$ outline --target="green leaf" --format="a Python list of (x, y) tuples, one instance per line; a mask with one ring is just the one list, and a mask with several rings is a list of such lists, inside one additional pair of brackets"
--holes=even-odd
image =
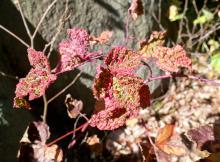
[(213, 39), (210, 39), (208, 42), (209, 47), (210, 45), (210, 52), (212, 53), (216, 50), (220, 48), (220, 42), (217, 41)]
[(211, 12), (207, 10), (203, 9), (202, 11), (202, 15), (196, 18), (193, 22), (194, 25), (201, 24), (203, 24), (212, 20), (213, 20), (214, 16), (215, 15)]
[(176, 21), (181, 19), (185, 16), (184, 15), (183, 13), (179, 14), (178, 14), (172, 17), (170, 17), (170, 21)]
[(207, 21), (211, 21), (214, 17), (214, 14), (211, 12), (207, 10), (203, 9), (202, 11)]
[(217, 54), (213, 55), (211, 58), (211, 65), (214, 70), (219, 73), (220, 73), (220, 51), (218, 51)]

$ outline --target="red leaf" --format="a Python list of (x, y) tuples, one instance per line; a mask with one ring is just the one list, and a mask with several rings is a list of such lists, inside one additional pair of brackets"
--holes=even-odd
[(52, 74), (50, 70), (50, 66), (48, 60), (44, 55), (42, 52), (36, 51), (33, 49), (29, 48), (28, 51), (28, 55), (30, 63), (33, 66), (25, 78), (21, 78), (16, 86), (14, 102), (14, 107), (19, 108), (30, 108), (27, 102), (24, 98), (28, 95), (29, 95), (29, 100), (33, 100), (33, 99), (41, 97), (49, 86), (51, 84), (57, 79), (56, 75)]
[(117, 46), (113, 48), (112, 48), (108, 54), (105, 60), (105, 64), (109, 67), (110, 70), (119, 73), (132, 73), (141, 63), (141, 58), (140, 54), (134, 51), (130, 50), (125, 46)]
[(59, 51), (60, 57), (57, 66), (53, 71), (54, 72), (57, 74), (72, 70), (86, 61), (90, 60), (93, 56), (94, 57), (101, 54), (99, 53), (90, 53), (88, 52), (89, 44), (89, 35), (86, 30), (82, 29), (68, 29), (67, 32), (69, 38), (59, 43)]

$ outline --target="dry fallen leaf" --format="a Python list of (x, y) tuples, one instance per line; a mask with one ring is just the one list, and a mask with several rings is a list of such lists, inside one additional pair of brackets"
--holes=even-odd
[(71, 118), (75, 118), (79, 115), (83, 108), (83, 102), (81, 100), (77, 100), (73, 98), (72, 97), (69, 93), (67, 96), (66, 94), (65, 104), (67, 108), (67, 112), (69, 117)]
[(156, 138), (156, 145), (159, 145), (169, 140), (169, 139), (172, 135), (174, 130), (174, 125), (168, 124), (166, 126), (159, 130), (159, 133)]
[(90, 36), (90, 44), (93, 45), (98, 44), (96, 43), (105, 44), (109, 41), (113, 34), (113, 32), (111, 31), (105, 30), (107, 31), (103, 31), (100, 35), (101, 36), (96, 37), (94, 36)]
[(88, 137), (86, 141), (86, 142), (88, 145), (91, 151), (97, 153), (95, 154), (100, 154), (102, 152), (103, 146), (101, 142), (100, 141), (100, 140), (97, 135), (93, 135), (93, 136)]
[(61, 162), (63, 158), (63, 153), (61, 149), (56, 145), (51, 145), (53, 146), (47, 147), (46, 145), (39, 143), (36, 144), (32, 143), (21, 143), (19, 153), (19, 158), (18, 156), (19, 162), (27, 162), (31, 161), (36, 162)]
[(191, 130), (187, 132), (187, 136), (194, 142), (196, 143), (198, 148), (201, 149), (202, 149), (203, 145), (205, 144), (209, 141), (215, 141), (215, 137), (213, 127), (206, 125), (207, 126), (202, 126)]
[(184, 144), (182, 142), (180, 135), (176, 134), (173, 134), (174, 130), (174, 125), (168, 124), (160, 130), (158, 135), (156, 139), (156, 146), (161, 150), (167, 154), (171, 155), (180, 156), (184, 155), (188, 152), (186, 152), (186, 148)]
[(54, 160), (56, 162), (61, 162), (63, 158), (63, 154), (62, 150), (58, 147), (59, 146), (55, 144), (49, 147), (46, 147), (45, 155), (47, 160), (48, 158), (48, 162), (50, 160)]
[(141, 41), (140, 43), (140, 47), (139, 52), (142, 56), (147, 57), (151, 57), (153, 53), (157, 50), (157, 48), (163, 45), (165, 41), (166, 32), (163, 32), (153, 31), (148, 40)]
[(143, 5), (141, 0), (133, 0), (128, 10), (131, 15), (134, 21), (135, 20), (136, 20), (138, 16), (142, 15), (144, 13), (143, 9)]

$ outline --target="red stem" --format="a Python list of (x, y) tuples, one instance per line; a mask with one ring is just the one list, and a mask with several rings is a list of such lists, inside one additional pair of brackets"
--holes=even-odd
[(49, 147), (54, 144), (68, 136), (78, 131), (79, 130), (80, 130), (85, 127), (86, 124), (87, 126), (88, 122), (87, 122), (81, 125), (77, 128), (65, 134), (58, 138), (47, 144), (47, 147)]
[(147, 84), (147, 83), (152, 81), (157, 80), (168, 78), (183, 77), (184, 77), (194, 80), (200, 81), (205, 83), (209, 83), (216, 86), (220, 86), (220, 82), (216, 82), (215, 80), (210, 80), (205, 78), (194, 76), (192, 76), (188, 75), (190, 76), (183, 74), (177, 73), (175, 74), (168, 74), (160, 76), (155, 77), (151, 77), (147, 79), (146, 79), (144, 83)]

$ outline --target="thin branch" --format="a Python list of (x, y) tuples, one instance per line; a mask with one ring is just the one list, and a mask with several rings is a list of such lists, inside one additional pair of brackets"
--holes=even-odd
[(156, 16), (154, 12), (152, 12), (151, 16), (152, 14), (152, 16), (159, 26), (159, 28), (163, 31), (167, 30), (161, 25), (161, 24)]
[(184, 77), (194, 80), (200, 81), (202, 82), (211, 84), (216, 86), (220, 86), (220, 82), (216, 81), (217, 80), (212, 80), (200, 77), (190, 75), (190, 76), (183, 74), (179, 73), (175, 73), (173, 74), (167, 74), (160, 76), (153, 77), (149, 78), (144, 81), (144, 84), (147, 84), (152, 81), (157, 80), (169, 78)]
[(43, 97), (44, 104), (44, 108), (43, 111), (44, 109), (43, 113), (43, 117), (41, 118), (43, 118), (43, 122), (46, 123), (47, 112), (48, 108), (48, 104), (46, 96), (46, 94), (44, 94)]
[[(80, 118), (84, 118), (88, 123), (89, 121), (89, 120), (84, 114), (80, 113), (79, 114), (79, 115), (76, 120), (74, 124), (74, 129), (78, 128), (77, 127), (78, 121), (79, 123)], [(76, 138), (75, 137), (75, 133), (74, 131), (72, 139)]]
[(149, 64), (142, 60), (142, 63), (148, 68), (149, 72), (147, 79), (148, 78), (152, 78), (153, 76), (153, 72)]
[(149, 130), (146, 125), (143, 119), (142, 118), (141, 123), (144, 127), (146, 131), (148, 139), (150, 143), (153, 147), (156, 158), (159, 162), (160, 159), (158, 153), (158, 148), (157, 147), (152, 140), (149, 133)]
[(128, 9), (127, 14), (127, 15), (125, 27), (125, 41), (127, 41), (129, 36), (129, 22), (130, 18), (131, 14), (130, 16), (130, 12)]
[(199, 81), (206, 83), (209, 83), (216, 86), (220, 86), (220, 82), (215, 81), (217, 80), (212, 80), (200, 77), (194, 76), (188, 76), (188, 78)]
[(4, 27), (5, 26), (0, 25), (0, 28), (15, 38), (21, 43), (27, 47), (28, 49), (29, 47), (29, 45), (18, 36), (9, 30)]
[(36, 28), (35, 29), (35, 30), (32, 36), (32, 39), (35, 37), (43, 21), (50, 10), (54, 5), (57, 1), (58, 0), (54, 0), (48, 7), (41, 18)]
[[(178, 43), (181, 42), (182, 38), (181, 37), (183, 26), (183, 21), (184, 19), (183, 18), (180, 20), (178, 33), (177, 40)], [(184, 6), (183, 15), (185, 16), (188, 9), (188, 0), (186, 0)]]
[(220, 29), (220, 24), (219, 27), (217, 23), (211, 30), (204, 35), (199, 38), (199, 40), (194, 42), (193, 45), (193, 46), (199, 42), (201, 42), (207, 38), (212, 34), (218, 30)]
[(162, 0), (159, 0), (158, 9), (159, 7), (158, 11), (159, 9), (158, 14), (158, 20), (161, 24), (161, 14), (162, 8), (161, 3), (162, 5)]
[(15, 80), (19, 80), (19, 77), (10, 75), (5, 73), (1, 71), (0, 72), (0, 76), (1, 74), (4, 78), (5, 77)]
[(51, 102), (62, 94), (75, 83), (80, 76), (81, 76), (82, 72), (81, 72), (78, 74), (77, 75), (72, 82), (71, 82), (64, 88), (51, 98), (49, 99), (47, 103), (49, 104)]
[(57, 28), (57, 32), (55, 34), (52, 38), (51, 41), (46, 44), (43, 51), (45, 53), (47, 48), (50, 46), (49, 51), (47, 55), (47, 58), (49, 58), (53, 49), (53, 46), (56, 40), (60, 33), (63, 28), (65, 21), (69, 19), (70, 15), (67, 16), (68, 9), (69, 11), (68, 4), (69, 0), (66, 0), (66, 4), (65, 9), (59, 20), (59, 24)]
[(47, 147), (49, 147), (54, 144), (61, 140), (74, 133), (79, 130), (83, 129), (87, 124), (88, 126), (88, 122), (87, 122), (83, 124), (77, 128), (65, 134), (58, 138), (47, 144)]
[(31, 39), (32, 36), (31, 35), (30, 30), (27, 24), (27, 22), (24, 16), (24, 14), (21, 7), (20, 0), (18, 0), (18, 5), (19, 11), (21, 15), (23, 23), (25, 27), (27, 33), (30, 39)]
[(144, 155), (143, 149), (139, 141), (138, 144), (137, 144), (139, 148), (141, 154), (142, 160), (144, 162), (146, 161), (146, 159)]

